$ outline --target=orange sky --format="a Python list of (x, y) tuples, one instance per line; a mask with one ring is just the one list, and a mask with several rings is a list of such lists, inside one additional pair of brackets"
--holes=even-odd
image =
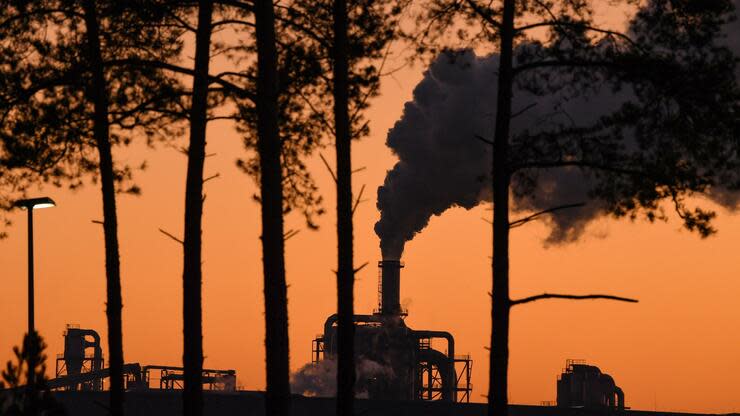
[[(510, 399), (513, 403), (532, 404), (555, 399), (555, 380), (567, 358), (583, 358), (611, 374), (625, 392), (627, 405), (637, 409), (708, 412), (740, 412), (740, 267), (737, 248), (740, 244), (740, 218), (720, 210), (719, 234), (705, 241), (680, 229), (678, 221), (653, 225), (605, 220), (593, 225), (579, 243), (545, 249), (541, 243), (547, 233), (542, 223), (529, 225), (512, 231), (511, 260), (512, 296), (518, 297), (546, 291), (580, 293), (604, 292), (638, 298), (640, 303), (546, 301), (515, 308), (512, 318)], [(256, 188), (252, 180), (237, 170), (233, 161), (244, 154), (239, 138), (225, 121), (209, 125), (208, 153), (217, 153), (206, 162), (206, 176), (220, 172), (221, 178), (207, 182), (204, 221), (204, 344), (206, 368), (236, 368), (240, 385), (247, 389), (264, 389), (264, 332), (259, 234), (259, 206), (250, 199)], [(151, 168), (137, 177), (144, 194), (140, 197), (123, 196), (118, 199), (124, 302), (124, 350), (126, 362), (179, 365), (181, 354), (181, 248), (156, 230), (160, 228), (181, 236), (186, 158), (169, 147), (151, 151), (136, 146), (117, 155), (133, 164), (146, 158)], [(483, 401), (487, 388), (487, 346), (490, 328), (490, 226), (480, 219), (491, 214), (479, 207), (471, 211), (456, 209), (432, 219), (430, 226), (405, 248), (401, 295), (410, 312), (406, 323), (414, 329), (448, 330), (456, 337), (456, 352), (473, 356), (473, 401)], [(98, 187), (91, 185), (77, 193), (48, 187), (37, 193), (54, 197), (59, 207), (36, 212), (36, 325), (49, 344), (50, 368), (54, 357), (63, 350), (62, 333), (67, 322), (98, 330), (105, 340), (105, 287), (102, 227), (90, 221), (103, 219)], [(291, 352), (291, 367), (296, 370), (310, 360), (311, 342), (335, 307), (335, 250), (334, 187), (329, 174), (315, 158), (311, 164), (324, 196), (328, 214), (321, 218), (319, 232), (305, 230), (287, 242)], [(355, 215), (356, 263), (371, 262), (358, 276), (356, 287), (356, 312), (368, 313), (376, 306), (378, 242), (372, 228), (379, 215), (375, 207), (375, 191), (395, 161), (383, 141), (421, 75), (419, 69), (408, 68), (385, 80), (381, 93), (369, 113), (373, 135), (354, 146), (354, 165), (368, 167), (354, 177), (355, 190), (366, 184), (366, 200)], [(3, 275), (0, 296), (0, 363), (10, 358), (12, 346), (19, 343), (26, 326), (26, 250), (25, 213), (17, 212), (8, 239), (0, 241), (0, 269)], [(285, 228), (304, 228), (302, 219), (292, 213)], [(327, 148), (323, 154), (331, 161), (334, 153)]]

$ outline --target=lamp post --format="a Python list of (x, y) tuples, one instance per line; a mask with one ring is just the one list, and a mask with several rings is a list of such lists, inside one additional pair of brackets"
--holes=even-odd
[[(16, 201), (14, 205), (28, 211), (28, 331), (29, 341), (32, 341), (35, 333), (34, 316), (34, 272), (33, 227), (33, 213), (34, 209), (38, 209), (54, 207), (56, 203), (50, 198), (44, 196), (39, 198), (26, 199)], [(27, 385), (32, 390), (35, 386), (35, 353), (36, 352), (31, 350)]]

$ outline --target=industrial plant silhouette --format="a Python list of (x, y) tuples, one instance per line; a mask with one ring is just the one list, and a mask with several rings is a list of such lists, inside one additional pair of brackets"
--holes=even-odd
[[(354, 315), (357, 370), (357, 394), (365, 399), (358, 406), (362, 413), (382, 415), (434, 414), (476, 415), (482, 413), (482, 405), (470, 405), (472, 361), (470, 355), (456, 355), (454, 337), (447, 331), (410, 329), (404, 322), (407, 313), (400, 305), (401, 271), (405, 264), (397, 260), (379, 261), (378, 307), (371, 315)], [(64, 352), (56, 356), (54, 377), (46, 380), (43, 369), (38, 373), (41, 396), (29, 398), (20, 380), (24, 361), (30, 361), (30, 354), (19, 352), (15, 380), (8, 372), (2, 374), (19, 397), (6, 396), (8, 413), (14, 415), (12, 406), (18, 405), (21, 410), (16, 414), (29, 414), (26, 406), (32, 405), (48, 414), (96, 415), (101, 413), (99, 406), (105, 402), (104, 389), (111, 370), (106, 367), (99, 333), (69, 324), (64, 332)], [(625, 393), (616, 384), (612, 377), (582, 360), (567, 360), (563, 373), (556, 378), (556, 402), (543, 401), (542, 406), (512, 406), (513, 415), (625, 414)], [(180, 409), (176, 401), (184, 382), (183, 367), (128, 363), (123, 366), (128, 397), (127, 411), (136, 414), (176, 414)], [(242, 414), (247, 408), (260, 409), (261, 392), (237, 390), (236, 370), (218, 369), (202, 369), (203, 388), (211, 395), (206, 395), (206, 414)], [(293, 414), (302, 415), (330, 413), (330, 399), (336, 394), (335, 373), (314, 373), (295, 376), (301, 381), (294, 381), (294, 392), (297, 396)], [(310, 368), (320, 367), (324, 362), (337, 360), (337, 315), (332, 315), (325, 321), (323, 334), (313, 341), (313, 359)], [(27, 339), (23, 351), (43, 351), (44, 346), (34, 345)], [(433, 340), (443, 341), (445, 349), (434, 349)], [(38, 366), (45, 366), (45, 356), (35, 357)], [(664, 412), (639, 412), (668, 415)], [(459, 403), (467, 406), (449, 407)]]
[[(552, 400), (536, 405), (510, 405), (510, 355), (512, 310), (543, 300), (607, 300), (628, 309), (638, 302), (613, 283), (603, 293), (579, 284), (562, 293), (541, 292), (515, 297), (512, 263), (522, 260), (510, 231), (537, 221), (544, 231), (537, 247), (563, 246), (580, 240), (596, 221), (627, 219), (648, 224), (671, 220), (690, 235), (706, 240), (718, 233), (717, 211), (740, 209), (740, 0), (632, 0), (603, 2), (596, 0), (172, 0), (4, 0), (0, 2), (0, 238), (16, 238), (25, 209), (28, 247), (9, 256), (1, 285), (27, 290), (26, 334), (1, 376), (0, 415), (254, 415), (285, 416), (316, 415), (661, 416), (673, 413), (630, 409), (631, 391), (618, 385), (627, 363), (588, 363), (559, 350), (566, 367), (552, 377)], [(136, 281), (123, 272), (133, 255), (125, 237), (135, 222), (173, 208), (145, 195), (135, 201), (157, 205), (143, 214), (120, 199), (142, 193), (143, 159), (160, 147), (184, 154), (181, 232), (158, 230), (177, 244), (177, 269), (181, 357), (147, 364), (125, 354), (124, 296), (156, 279), (157, 256)], [(93, 203), (70, 201), (72, 191), (97, 187), (94, 226), (103, 236), (99, 254), (62, 259), (70, 270), (98, 263), (100, 310), (105, 309), (105, 327), (66, 325), (62, 352), (50, 359), (36, 322), (37, 258), (33, 212), (65, 200), (79, 208)], [(489, 250), (475, 263), (461, 257), (448, 262), (452, 292), (462, 288), (460, 265), (484, 267), (486, 311), (451, 329), (427, 319), (428, 329), (413, 329), (400, 296), (411, 243), (436, 217), (476, 209), (484, 212), (488, 237), (465, 244)], [(264, 314), (264, 383), (250, 391), (239, 386), (236, 368), (207, 368), (204, 363), (204, 223), (235, 233), (213, 252), (237, 259), (223, 283), (229, 296), (237, 278), (260, 276)], [(331, 237), (313, 240), (304, 257), (331, 250), (337, 297), (322, 289), (317, 302), (333, 305), (312, 343), (310, 363), (292, 372), (289, 325), (289, 274), (317, 283), (320, 276), (287, 267), (288, 241), (301, 230), (285, 225), (296, 217), (307, 230), (318, 230), (327, 211), (335, 221)], [(356, 312), (355, 288), (358, 272), (356, 243), (372, 241), (378, 271), (377, 310)], [(221, 172), (210, 174), (212, 150), (227, 138), (239, 146), (227, 152), (228, 166), (252, 180), (231, 179), (215, 205), (205, 191)], [(368, 167), (352, 165), (358, 155), (373, 165), (376, 212), (358, 222), (365, 184), (356, 193), (353, 180)], [(232, 353), (256, 355), (231, 339), (242, 330), (254, 336), (254, 316), (231, 317), (224, 325)], [(460, 347), (464, 325), (485, 326), (491, 338), (474, 337), (488, 357), (473, 357)], [(399, 108), (385, 115), (396, 121), (377, 137), (378, 113), (370, 113), (374, 100), (395, 94)], [(65, 244), (81, 244), (79, 224), (56, 218)], [(234, 216), (258, 230), (250, 240), (224, 213), (235, 205), (241, 210)], [(415, 88), (390, 92), (385, 81), (402, 71)], [(439, 294), (434, 301), (442, 314), (450, 314), (458, 305)], [(377, 150), (351, 151), (357, 140), (372, 137)], [(474, 397), (473, 374), (482, 374), (487, 390)], [(174, 177), (175, 163), (169, 160), (156, 178)], [(230, 246), (248, 239), (249, 256)], [(215, 209), (219, 221), (204, 222), (204, 211)], [(335, 210), (326, 210), (324, 194), (335, 196)], [(14, 329), (25, 320), (16, 312), (10, 319)], [(56, 296), (74, 304), (76, 291)], [(157, 340), (135, 340), (156, 349)], [(465, 233), (456, 228), (439, 240)], [(157, 250), (147, 244), (133, 253)]]

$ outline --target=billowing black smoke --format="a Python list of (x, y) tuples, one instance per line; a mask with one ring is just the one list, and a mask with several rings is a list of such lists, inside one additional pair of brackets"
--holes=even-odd
[(493, 118), (490, 97), (495, 97), (493, 74), (496, 68), (495, 59), (477, 60), (471, 51), (457, 57), (441, 56), (434, 62), (414, 91), (414, 100), (405, 104), (403, 116), (390, 131), (387, 138), (387, 144), (400, 160), (387, 175), (384, 185), (379, 188), (377, 204), (382, 217), (374, 228), (380, 239), (383, 259), (399, 259), (405, 243), (426, 226), (432, 215), (439, 215), (452, 206), (460, 206), (470, 209), (485, 200), (490, 181), (488, 177), (491, 155), (490, 149), (474, 139), (476, 134), (484, 134), (489, 131)]
[[(454, 207), (472, 208), (483, 202), (491, 202), (492, 146), (477, 138), (489, 139), (494, 126), (498, 55), (476, 57), (472, 50), (442, 53), (431, 65), (413, 92), (413, 100), (405, 104), (403, 115), (388, 133), (387, 144), (399, 159), (378, 190), (377, 203), (382, 218), (375, 224), (375, 230), (380, 239), (383, 259), (400, 259), (405, 244), (427, 225), (431, 217)], [(555, 130), (564, 126), (589, 127), (601, 117), (612, 113), (633, 95), (627, 88), (617, 91), (608, 86), (584, 94), (568, 95), (573, 91), (565, 88), (553, 94), (535, 95), (525, 90), (514, 88), (513, 112), (526, 110), (512, 120), (512, 135)], [(516, 212), (535, 212), (569, 204), (588, 202), (584, 207), (559, 211), (545, 218), (551, 230), (545, 244), (556, 244), (575, 240), (582, 234), (587, 224), (605, 213), (603, 206), (587, 197), (593, 183), (587, 174), (578, 169), (555, 169), (542, 172), (536, 182), (536, 188), (513, 198), (512, 209)], [(708, 191), (710, 197), (720, 204), (733, 208), (740, 203), (738, 193), (728, 193), (719, 187)], [(737, 21), (725, 27), (726, 41), (736, 54), (740, 54), (740, 25)], [(514, 178), (513, 189), (528, 186)]]
[[(489, 140), (495, 119), (496, 77), (498, 55), (477, 58), (471, 50), (442, 54), (432, 64), (414, 91), (414, 100), (406, 103), (402, 117), (389, 132), (386, 143), (400, 159), (388, 174), (383, 185), (378, 190), (377, 205), (382, 217), (374, 226), (380, 240), (383, 259), (400, 259), (405, 244), (426, 226), (433, 215), (440, 215), (451, 207), (473, 208), (482, 202), (490, 201), (492, 149), (483, 139)], [(514, 110), (528, 109), (512, 121), (513, 132), (544, 130), (551, 126), (574, 122), (586, 125), (595, 121), (605, 111), (614, 111), (622, 101), (612, 91), (589, 98), (565, 99), (561, 96), (537, 97), (526, 91), (515, 92)], [(516, 198), (512, 204), (514, 211), (537, 211), (585, 201), (590, 181), (577, 169), (558, 169), (538, 178), (538, 188), (530, 197)], [(587, 223), (599, 214), (598, 206), (591, 204), (586, 207), (564, 211), (550, 218), (551, 232), (547, 242), (554, 243), (576, 239)]]

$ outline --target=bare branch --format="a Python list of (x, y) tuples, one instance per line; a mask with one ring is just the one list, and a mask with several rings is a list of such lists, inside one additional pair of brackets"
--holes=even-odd
[(567, 204), (558, 206), (541, 211), (535, 213), (526, 217), (513, 221), (509, 223), (509, 228), (513, 228), (521, 226), (529, 222), (534, 220), (543, 215), (566, 209), (573, 208), (582, 207), (586, 205), (585, 201), (580, 203)]
[(235, 77), (244, 78), (248, 80), (253, 80), (254, 78), (248, 74), (246, 73), (237, 72), (231, 71), (223, 71), (213, 76), (216, 78), (221, 78), (227, 76), (231, 76)]
[[(150, 60), (134, 58), (124, 58), (122, 59), (113, 59), (105, 62), (104, 65), (109, 66), (139, 66), (155, 68), (169, 71), (190, 76), (195, 76), (194, 70), (180, 66), (154, 60)], [(214, 83), (220, 85), (227, 91), (255, 102), (256, 98), (252, 92), (228, 81), (209, 74), (208, 79), (209, 83)]]
[(255, 27), (254, 23), (242, 20), (232, 19), (225, 19), (223, 20), (217, 21), (213, 23), (212, 22), (212, 27), (215, 28), (219, 26), (222, 26), (231, 24), (244, 25), (250, 27)]
[(364, 268), (370, 263), (366, 262), (361, 265), (353, 270), (353, 271), (355, 274), (362, 270)]
[(476, 134), (474, 137), (479, 140), (489, 145), (493, 145), (494, 144), (493, 141), (487, 139), (482, 136)]
[(184, 245), (184, 242), (180, 239), (176, 237), (168, 232), (160, 228), (158, 230), (165, 235), (175, 241), (179, 243)]
[(104, 222), (99, 220), (91, 220), (92, 223), (97, 224), (104, 225)]
[(190, 32), (195, 33), (197, 32), (197, 28), (191, 25), (186, 21), (178, 16), (177, 13), (169, 12), (168, 10), (167, 15), (168, 13), (169, 17), (176, 21), (179, 25), (179, 26), (175, 25), (173, 26), (183, 28)]
[[(371, 96), (375, 94), (380, 85), (379, 81), (373, 85), (366, 93), (362, 98), (356, 108), (354, 112), (350, 116), (350, 127), (360, 115), (362, 109), (365, 108), (367, 101)], [(378, 70), (378, 74), (382, 74), (386, 64), (391, 48), (393, 41), (390, 41), (385, 51)], [(362, 132), (362, 128), (358, 130)], [(364, 124), (367, 125), (369, 121)]]
[(537, 103), (532, 103), (526, 106), (522, 109), (514, 113), (510, 116), (510, 119), (513, 119), (519, 116), (537, 105)]
[(322, 153), (319, 153), (319, 155), (325, 166), (331, 175), (335, 182), (337, 181), (337, 178), (334, 172), (330, 166), (328, 162), (325, 158)]
[(204, 179), (204, 180), (201, 182), (205, 184), (208, 181), (220, 177), (220, 173), (217, 173), (213, 175)]
[(516, 300), (510, 300), (510, 306), (518, 305), (532, 302), (544, 299), (558, 299), (581, 300), (602, 299), (634, 303), (638, 303), (638, 300), (634, 299), (610, 295), (598, 294), (582, 295), (554, 294), (544, 293), (542, 294), (528, 297)]
[(352, 212), (353, 215), (355, 211), (358, 206), (362, 201), (361, 198), (365, 189), (365, 184), (363, 184), (352, 208), (351, 212)]
[(288, 230), (283, 236), (283, 240), (286, 241), (291, 238), (298, 234), (300, 231), (301, 230), (297, 230), (291, 229), (292, 230)]
[(295, 92), (305, 103), (316, 116), (318, 116), (320, 121), (324, 126), (332, 135), (336, 135), (334, 128), (324, 116), (323, 112), (316, 108), (310, 100), (299, 90)]
[(634, 40), (624, 33), (595, 27), (589, 25), (582, 22), (572, 22), (557, 20), (540, 22), (515, 28), (515, 31), (520, 32), (539, 27), (550, 27), (554, 26), (561, 27), (569, 27), (581, 29), (606, 35), (620, 38), (626, 41), (631, 45), (641, 50), (640, 46)]
[(501, 23), (495, 20), (492, 15), (489, 11), (485, 10), (474, 0), (466, 0), (466, 2), (473, 10), (476, 14), (488, 23), (495, 27), (496, 29), (501, 30), (502, 28)]

